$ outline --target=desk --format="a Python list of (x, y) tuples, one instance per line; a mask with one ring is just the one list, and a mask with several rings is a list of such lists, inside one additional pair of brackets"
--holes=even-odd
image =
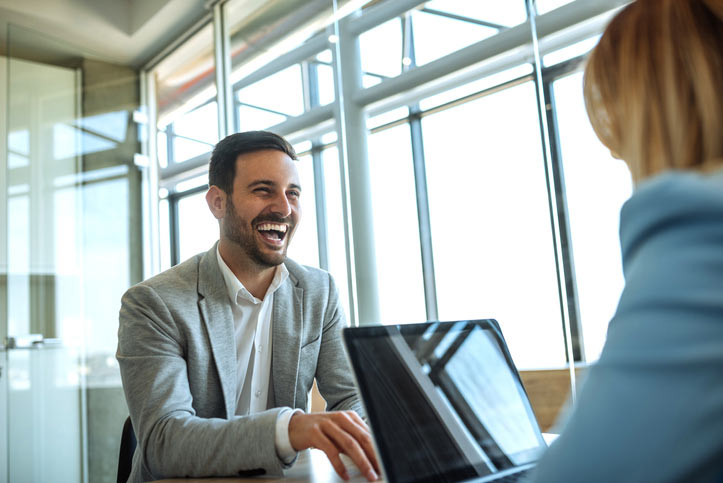
[[(189, 479), (172, 479), (160, 480), (155, 483), (259, 483), (278, 482), (291, 483), (295, 482), (324, 483), (341, 483), (345, 482), (335, 472), (325, 453), (317, 449), (300, 451), (297, 461), (290, 469), (285, 471), (283, 476), (278, 475), (274, 476), (209, 478)], [(346, 460), (351, 483), (359, 483), (367, 481), (349, 460)]]
[[(195, 479), (172, 479), (160, 480), (154, 483), (263, 483), (271, 482), (298, 483), (304, 482), (315, 483), (344, 483), (342, 479), (338, 477), (326, 456), (321, 450), (313, 449), (299, 452), (298, 458), (293, 467), (285, 471), (283, 476), (279, 475), (275, 476), (209, 478)], [(348, 458), (346, 467), (350, 477), (350, 483), (361, 483), (367, 481)], [(559, 435), (551, 433), (542, 433), (545, 440), (548, 445)]]

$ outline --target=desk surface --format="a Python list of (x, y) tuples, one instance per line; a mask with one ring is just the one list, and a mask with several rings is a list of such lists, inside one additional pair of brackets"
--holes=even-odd
[[(323, 483), (341, 483), (345, 482), (335, 472), (325, 453), (317, 449), (300, 451), (297, 461), (290, 469), (285, 471), (284, 475), (235, 478), (231, 477), (217, 478), (187, 479), (169, 479), (157, 481), (156, 483), (190, 483), (194, 482), (201, 483), (235, 483), (252, 482), (256, 483), (267, 482), (283, 482), (287, 483), (298, 482)], [(347, 470), (349, 474), (351, 483), (359, 483), (367, 481), (348, 459)]]
[[(325, 453), (318, 449), (299, 451), (298, 459), (292, 468), (285, 471), (284, 475), (235, 478), (231, 477), (217, 478), (187, 479), (169, 479), (157, 481), (156, 483), (178, 483), (182, 481), (186, 483), (241, 483), (280, 482), (289, 483), (298, 482), (321, 483), (341, 483), (345, 482), (335, 472)], [(350, 483), (359, 483), (367, 481), (348, 458), (346, 468), (350, 477)], [(543, 433), (543, 437), (548, 445), (556, 438), (557, 434)]]

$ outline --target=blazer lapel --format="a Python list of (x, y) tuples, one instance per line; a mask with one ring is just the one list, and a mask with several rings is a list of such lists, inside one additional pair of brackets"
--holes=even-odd
[(274, 295), (272, 318), (272, 365), (271, 369), (275, 403), (276, 407), (297, 407), (295, 399), (299, 365), (299, 358), (303, 329), (303, 289), (297, 286), (292, 275), (281, 285)]
[(233, 317), (223, 276), (218, 265), (216, 251), (216, 245), (202, 257), (199, 268), (199, 281), (198, 285), (199, 299), (198, 306), (210, 340), (211, 349), (218, 373), (225, 404), (227, 419), (235, 414), (236, 400), (236, 353), (234, 332)]

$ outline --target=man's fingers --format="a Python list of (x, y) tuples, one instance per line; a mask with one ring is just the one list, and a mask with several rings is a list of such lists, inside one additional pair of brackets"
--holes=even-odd
[(380, 473), (380, 468), (374, 448), (369, 429), (362, 419), (354, 412), (339, 413), (341, 426), (352, 435), (359, 444), (371, 463), (376, 473)]
[(348, 480), (349, 476), (345, 466), (339, 455), (340, 454), (339, 450), (332, 440), (331, 440), (322, 433), (314, 438), (316, 442), (315, 447), (323, 451), (327, 456), (337, 474), (344, 480)]
[[(351, 459), (360, 471), (368, 480), (373, 481), (378, 480), (378, 475), (373, 463), (370, 461), (370, 457), (366, 452), (358, 438), (366, 436), (363, 434), (351, 434), (338, 424), (328, 424), (325, 428), (325, 432), (330, 439), (335, 443), (337, 448)], [(373, 459), (373, 450), (371, 456)]]

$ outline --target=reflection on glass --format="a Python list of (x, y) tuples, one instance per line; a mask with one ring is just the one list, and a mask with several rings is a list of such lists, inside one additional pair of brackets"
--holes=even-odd
[[(368, 143), (372, 201), (374, 213), (374, 225), (381, 322), (393, 324), (424, 321), (426, 317), (422, 275), (420, 242), (409, 125), (405, 124), (370, 135)], [(399, 279), (403, 273), (403, 284)]]
[(632, 192), (632, 181), (628, 168), (623, 161), (612, 158), (608, 150), (600, 143), (589, 124), (582, 94), (582, 71), (555, 81), (553, 85), (565, 177), (565, 188), (569, 213), (580, 314), (584, 338), (585, 357), (588, 362), (596, 361), (605, 341), (608, 323), (614, 313), (624, 283), (618, 234), (620, 209)]
[(423, 118), (422, 123), (425, 139), (425, 152), (439, 314), (440, 319), (453, 320), (495, 316), (503, 327), (515, 362), (523, 368), (561, 366), (565, 360), (554, 256), (533, 82), (523, 84)]

